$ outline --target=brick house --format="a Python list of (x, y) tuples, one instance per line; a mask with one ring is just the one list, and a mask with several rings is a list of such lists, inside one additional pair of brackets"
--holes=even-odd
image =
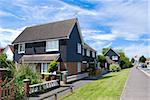
[(59, 63), (60, 61), (58, 70), (63, 71), (68, 69), (69, 75), (81, 73), (81, 72), (85, 71), (85, 69), (93, 64), (95, 65), (96, 59), (96, 51), (84, 42), (81, 32), (79, 24), (77, 18), (73, 18), (75, 19), (71, 19), (60, 21), (39, 25), (28, 27), (22, 31), (22, 33), (14, 40), (12, 44), (14, 45), (14, 60), (17, 65), (18, 66), (23, 63), (30, 64), (35, 71), (41, 72), (41, 74), (47, 73), (48, 67), (48, 63), (53, 60), (57, 60)]

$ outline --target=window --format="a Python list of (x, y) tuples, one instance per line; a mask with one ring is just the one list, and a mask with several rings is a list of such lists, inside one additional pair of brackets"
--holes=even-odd
[(77, 64), (77, 68), (78, 72), (81, 72), (81, 62), (78, 62)]
[(92, 52), (92, 57), (95, 58), (95, 52)]
[(118, 56), (112, 56), (112, 60), (118, 60)]
[(42, 63), (41, 66), (41, 73), (47, 73), (48, 71), (48, 64), (46, 63)]
[(29, 64), (31, 67), (34, 73), (35, 71), (36, 73), (36, 64)]
[(59, 41), (58, 40), (54, 40), (52, 41), (47, 41), (46, 44), (46, 52), (51, 51), (58, 51), (59, 49)]
[(90, 56), (90, 50), (87, 49), (87, 56)]
[(19, 44), (18, 47), (18, 53), (25, 53), (25, 44)]
[(77, 45), (77, 53), (80, 53), (81, 55), (82, 50), (81, 45), (79, 42)]

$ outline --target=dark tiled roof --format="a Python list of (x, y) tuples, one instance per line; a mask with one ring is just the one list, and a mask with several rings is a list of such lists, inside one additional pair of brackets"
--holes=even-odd
[(84, 43), (83, 48), (92, 50), (93, 51), (97, 51), (88, 45), (89, 44)]
[(111, 48), (109, 48), (104, 54), (105, 57), (107, 53), (111, 50), (116, 54), (119, 56), (120, 56), (118, 53)]
[(24, 42), (31, 41), (44, 40), (49, 39), (60, 38), (64, 38), (68, 37), (69, 34), (71, 30), (75, 24), (77, 20), (75, 17), (74, 19), (72, 19), (61, 21), (54, 22), (41, 25), (34, 26), (28, 27), (12, 42), (15, 43)]

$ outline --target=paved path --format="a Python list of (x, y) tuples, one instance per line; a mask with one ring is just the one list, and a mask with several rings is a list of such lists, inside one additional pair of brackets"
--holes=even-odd
[(142, 72), (138, 69), (135, 67), (132, 68), (126, 83), (125, 86), (125, 88), (121, 97), (121, 100), (150, 100), (150, 77), (149, 77)]

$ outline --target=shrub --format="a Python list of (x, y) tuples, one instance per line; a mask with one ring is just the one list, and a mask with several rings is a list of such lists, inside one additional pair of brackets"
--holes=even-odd
[(23, 98), (24, 94), (23, 81), (25, 79), (30, 79), (32, 85), (33, 84), (40, 83), (41, 81), (41, 77), (40, 73), (35, 72), (33, 71), (31, 66), (27, 65), (21, 65), (19, 70), (17, 72), (16, 70), (15, 76), (16, 80), (15, 78), (15, 84), (16, 88), (15, 92), (16, 98), (18, 100), (19, 98), (19, 100)]
[(58, 67), (58, 62), (54, 60), (53, 62), (52, 60), (48, 66), (48, 71), (51, 72), (57, 71)]
[(121, 69), (121, 67), (117, 64), (112, 64), (110, 66), (109, 65), (110, 71), (115, 72), (116, 71), (120, 71)]

